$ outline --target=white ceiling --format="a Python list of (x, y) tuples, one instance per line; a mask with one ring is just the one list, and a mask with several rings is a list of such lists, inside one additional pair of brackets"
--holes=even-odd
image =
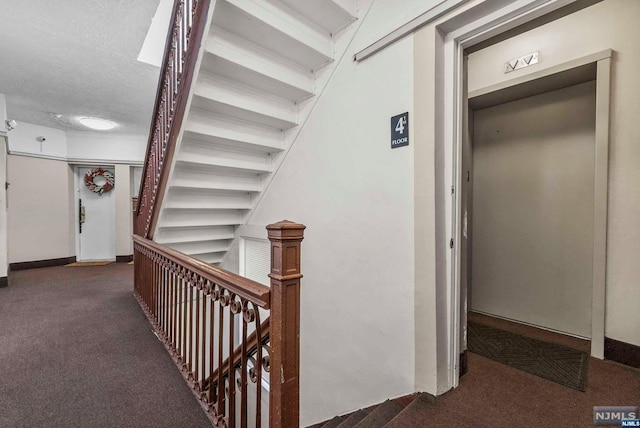
[[(114, 121), (119, 125), (110, 133), (148, 134), (160, 68), (136, 60), (160, 0), (0, 0), (0, 92), (6, 95), (8, 118), (65, 130), (88, 130), (73, 121), (76, 116), (96, 116)], [(50, 114), (62, 114), (61, 121)]]

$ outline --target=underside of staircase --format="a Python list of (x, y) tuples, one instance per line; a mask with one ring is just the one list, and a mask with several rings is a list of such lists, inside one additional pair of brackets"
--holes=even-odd
[(191, 88), (190, 101), (176, 149), (154, 237), (155, 241), (210, 264), (219, 265), (234, 239), (236, 227), (245, 222), (298, 133), (293, 131), (303, 123), (310, 111), (309, 106), (328, 79), (323, 74), (329, 73), (336, 58), (336, 41), (356, 19), (355, 0), (219, 0), (211, 2), (209, 27), (202, 44), (196, 78)]
[[(325, 422), (314, 425), (308, 428), (413, 428), (426, 427), (423, 415), (425, 408), (435, 407), (435, 397), (424, 393), (422, 394), (415, 394), (387, 401), (378, 405), (356, 411), (347, 415), (337, 416)], [(419, 413), (421, 417), (416, 417)]]

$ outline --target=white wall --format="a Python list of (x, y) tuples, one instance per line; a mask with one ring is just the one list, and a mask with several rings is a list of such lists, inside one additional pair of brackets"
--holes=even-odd
[[(105, 133), (65, 131), (23, 122), (18, 122), (18, 126), (9, 133), (9, 147), (12, 154), (63, 160), (75, 163), (90, 162), (101, 162), (107, 164), (121, 163), (139, 165), (144, 162), (147, 140), (147, 135), (130, 135)], [(37, 137), (45, 137), (45, 142), (38, 142)]]
[[(67, 137), (64, 131), (47, 127), (32, 124), (24, 122), (18, 122), (16, 128), (9, 133), (9, 148), (12, 154), (26, 154), (39, 157), (43, 157), (52, 159), (65, 160), (67, 156)], [(44, 137), (47, 139), (43, 142), (38, 142), (37, 137)]]
[[(10, 192), (11, 206), (10, 210), (16, 226), (23, 229), (10, 233), (9, 248), (10, 262), (34, 261), (49, 258), (67, 257), (75, 255), (75, 244), (71, 245), (73, 249), (70, 253), (65, 245), (56, 246), (52, 244), (42, 251), (36, 251), (31, 246), (21, 243), (19, 237), (35, 225), (49, 223), (32, 212), (25, 215), (27, 210), (40, 212), (44, 215), (48, 210), (55, 211), (54, 217), (66, 217), (71, 224), (71, 228), (42, 229), (44, 242), (53, 242), (60, 239), (60, 233), (70, 234), (65, 238), (75, 242), (75, 209), (67, 205), (76, 203), (72, 184), (65, 188), (56, 186), (55, 194), (59, 197), (53, 198), (48, 195), (34, 199), (34, 186), (38, 185), (38, 181), (33, 179), (33, 171), (44, 170), (37, 175), (44, 178), (49, 171), (60, 179), (63, 170), (70, 169), (69, 164), (85, 164), (116, 165), (116, 185), (114, 190), (116, 199), (116, 254), (124, 256), (132, 254), (131, 232), (131, 197), (137, 192), (131, 193), (131, 176), (130, 167), (143, 164), (147, 141), (146, 136), (87, 132), (68, 132), (23, 122), (19, 122), (17, 127), (9, 133), (9, 146), (12, 154), (10, 163), (24, 169), (24, 174), (15, 167), (10, 181), (14, 185)], [(36, 139), (41, 136), (45, 137), (46, 141), (40, 142)], [(63, 189), (71, 193), (62, 196)], [(61, 223), (62, 219), (58, 218), (53, 223)]]
[(8, 160), (8, 180), (10, 184), (8, 192), (9, 209), (8, 214), (8, 250), (10, 263), (24, 262), (69, 257), (75, 255), (74, 213), (73, 206), (73, 174), (70, 166), (64, 161), (9, 155)]
[[(376, 0), (373, 7), (368, 11), (367, 20), (377, 24), (366, 29), (366, 33), (363, 33), (358, 39), (354, 41), (354, 54), (370, 45), (412, 20), (427, 12), (431, 9), (437, 6), (445, 6), (448, 4), (455, 4), (457, 0), (403, 0), (400, 2), (396, 0)], [(359, 4), (360, 8), (366, 7)]]
[[(640, 299), (640, 264), (636, 261), (640, 252), (640, 194), (637, 189), (640, 178), (640, 144), (640, 128), (636, 125), (640, 114), (640, 87), (637, 83), (637, 71), (640, 67), (640, 58), (637, 54), (637, 23), (640, 19), (640, 2), (633, 0), (606, 0), (600, 3), (488, 48), (469, 55), (469, 90), (471, 91), (497, 83), (514, 76), (531, 72), (606, 49), (612, 48), (614, 52), (612, 67), (609, 178), (609, 194), (606, 297), (606, 317), (605, 336), (640, 346), (640, 312), (635, 309)], [(506, 75), (501, 72), (505, 61), (533, 51), (540, 51), (540, 64)]]
[(147, 142), (147, 136), (142, 135), (102, 134), (87, 132), (67, 132), (68, 149), (67, 156), (70, 162), (99, 161), (107, 164), (112, 163), (143, 164)]
[[(413, 145), (391, 150), (390, 145), (390, 117), (408, 111), (412, 121), (413, 67), (413, 39), (409, 37), (361, 64), (350, 61), (351, 51), (339, 66), (302, 131), (248, 223), (260, 226), (284, 219), (293, 220), (307, 225), (302, 246), (301, 337), (301, 425), (306, 425), (414, 391), (413, 242)], [(360, 32), (366, 36), (382, 22), (366, 18)]]

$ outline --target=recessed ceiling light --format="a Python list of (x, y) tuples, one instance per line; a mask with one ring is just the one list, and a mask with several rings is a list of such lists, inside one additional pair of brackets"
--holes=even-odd
[(89, 128), (96, 130), (109, 130), (115, 128), (116, 124), (108, 120), (98, 118), (90, 117), (81, 117), (77, 119), (81, 124)]

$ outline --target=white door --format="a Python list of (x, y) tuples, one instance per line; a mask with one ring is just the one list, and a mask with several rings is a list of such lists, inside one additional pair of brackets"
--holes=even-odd
[[(113, 189), (107, 192), (100, 194), (89, 189), (84, 178), (86, 174), (96, 168), (101, 168), (115, 175), (113, 168), (105, 167), (76, 167), (76, 226), (78, 251), (77, 251), (79, 261), (115, 260), (116, 254), (115, 203), (115, 193)], [(97, 177), (94, 182), (100, 185), (104, 179)], [(82, 209), (84, 212), (82, 224), (80, 218)], [(119, 185), (116, 180), (115, 185)]]

